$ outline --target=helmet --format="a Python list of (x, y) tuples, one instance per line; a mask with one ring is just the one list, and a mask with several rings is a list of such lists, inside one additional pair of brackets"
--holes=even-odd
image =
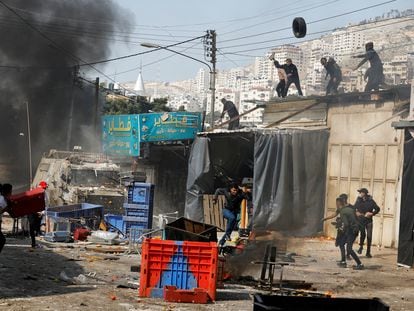
[(44, 189), (46, 189), (48, 186), (47, 182), (43, 181), (40, 181), (38, 185), (40, 187)]

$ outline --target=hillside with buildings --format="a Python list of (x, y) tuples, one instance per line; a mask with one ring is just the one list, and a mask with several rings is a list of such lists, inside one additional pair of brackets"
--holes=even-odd
[[(365, 85), (364, 74), (368, 67), (368, 63), (357, 70), (353, 70), (361, 59), (354, 59), (352, 56), (364, 53), (364, 44), (369, 41), (374, 42), (374, 47), (383, 61), (386, 83), (391, 85), (406, 84), (413, 78), (414, 50), (414, 10), (399, 12), (394, 10), (380, 16), (338, 29), (317, 38), (300, 42), (294, 45), (290, 44), (281, 45), (269, 50), (262, 57), (253, 57), (252, 61), (246, 66), (224, 70), (217, 69), (216, 82), (216, 99), (226, 97), (237, 105), (241, 114), (255, 106), (248, 101), (255, 100), (268, 100), (275, 96), (274, 91), (275, 86), (278, 82), (277, 72), (273, 64), (269, 59), (271, 52), (275, 53), (275, 58), (283, 62), (287, 58), (291, 58), (298, 68), (302, 87), (305, 96), (325, 94), (326, 82), (325, 77), (326, 73), (320, 62), (321, 57), (333, 57), (342, 68), (343, 80), (339, 88), (340, 92), (349, 92), (362, 91)], [(209, 76), (208, 70), (201, 68), (195, 78), (181, 81), (169, 82), (153, 82), (145, 83), (145, 88), (148, 95), (152, 97), (168, 97), (168, 102), (170, 107), (177, 110), (181, 107), (189, 111), (210, 111)], [(241, 123), (245, 125), (256, 125), (262, 123), (262, 113), (260, 109), (241, 118)], [(216, 100), (215, 111), (221, 111), (222, 107), (220, 101)], [(288, 94), (297, 94), (296, 89), (291, 87)]]

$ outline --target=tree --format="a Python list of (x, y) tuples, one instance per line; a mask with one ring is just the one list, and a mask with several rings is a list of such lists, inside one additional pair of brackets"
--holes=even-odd
[(153, 103), (148, 102), (147, 98), (141, 96), (133, 97), (119, 96), (111, 94), (107, 96), (106, 101), (103, 108), (103, 114), (138, 114), (147, 113), (151, 111), (157, 112), (164, 111), (171, 111), (166, 105), (168, 99), (164, 98), (155, 99)]
[(170, 108), (166, 106), (168, 102), (167, 98), (156, 98), (158, 99), (153, 99), (155, 100), (151, 103), (152, 107), (151, 110), (155, 112), (159, 112), (166, 111), (168, 112), (172, 110)]

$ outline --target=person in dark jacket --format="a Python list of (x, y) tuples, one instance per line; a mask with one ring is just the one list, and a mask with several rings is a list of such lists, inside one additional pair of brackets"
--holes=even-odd
[(373, 42), (369, 42), (365, 44), (366, 53), (354, 56), (352, 58), (363, 58), (360, 62), (355, 69), (356, 70), (369, 60), (370, 66), (365, 73), (364, 80), (369, 79), (365, 87), (365, 92), (370, 92), (368, 91), (374, 90), (378, 91), (380, 86), (384, 83), (383, 65), (381, 60), (374, 48)]
[(1, 186), (0, 197), (0, 254), (6, 242), (6, 240), (1, 230), (1, 217), (4, 212), (9, 212), (10, 209), (9, 204), (9, 198), (12, 193), (12, 185), (10, 184), (5, 184)]
[[(223, 105), (223, 110), (220, 118), (221, 120), (224, 116), (226, 112), (231, 120), (232, 119), (240, 115), (235, 105), (232, 101), (229, 101), (224, 98), (222, 98), (221, 101)], [(228, 129), (231, 130), (235, 130), (239, 128), (239, 118), (237, 118), (237, 119), (230, 122), (228, 126)]]
[(298, 72), (296, 65), (293, 64), (291, 59), (287, 58), (284, 65), (280, 65), (280, 63), (276, 60), (274, 60), (274, 64), (276, 68), (283, 68), (287, 76), (287, 80), (283, 97), (287, 95), (288, 91), (289, 88), (292, 83), (294, 83), (297, 89), (298, 93), (299, 96), (303, 96), (302, 90), (301, 89), (299, 77)]
[(326, 88), (326, 95), (333, 94), (337, 94), (339, 90), (337, 90), (339, 85), (342, 80), (342, 74), (341, 69), (339, 66), (332, 57), (329, 57), (328, 61), (325, 57), (321, 58), (321, 63), (324, 67), (326, 71), (325, 81), (327, 78), (329, 74), (330, 78), (328, 84)]
[(339, 217), (340, 221), (337, 220), (336, 226), (338, 231), (337, 235), (336, 244), (340, 249), (341, 257), (341, 261), (337, 264), (341, 267), (346, 267), (347, 265), (345, 256), (346, 252), (355, 260), (356, 264), (355, 269), (360, 270), (364, 268), (359, 258), (352, 248), (354, 242), (358, 233), (359, 225), (354, 211), (349, 205), (345, 205), (345, 201), (339, 197), (336, 199), (337, 209), (339, 212)]
[(358, 250), (358, 254), (362, 254), (365, 237), (367, 238), (367, 244), (366, 257), (371, 258), (371, 249), (373, 226), (373, 217), (381, 210), (376, 203), (372, 198), (372, 196), (368, 195), (368, 190), (365, 188), (358, 189), (359, 195), (354, 205), (355, 209), (360, 225), (360, 246)]
[(228, 188), (220, 188), (216, 189), (213, 200), (214, 205), (216, 203), (219, 195), (225, 195), (225, 200), (223, 212), (223, 216), (227, 221), (226, 229), (225, 234), (219, 242), (220, 246), (224, 245), (226, 240), (231, 240), (231, 234), (234, 229), (237, 222), (237, 217), (240, 212), (240, 207), (242, 201), (245, 197), (243, 193), (239, 188), (239, 187), (236, 183), (232, 183)]

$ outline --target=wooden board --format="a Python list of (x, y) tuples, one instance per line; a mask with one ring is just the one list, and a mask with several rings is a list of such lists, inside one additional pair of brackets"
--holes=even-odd
[(214, 195), (203, 195), (203, 201), (204, 219), (204, 223), (216, 226), (218, 228), (225, 232), (226, 221), (223, 217), (222, 211), (224, 207), (225, 198), (224, 195), (218, 195), (218, 199), (216, 204), (213, 204)]

